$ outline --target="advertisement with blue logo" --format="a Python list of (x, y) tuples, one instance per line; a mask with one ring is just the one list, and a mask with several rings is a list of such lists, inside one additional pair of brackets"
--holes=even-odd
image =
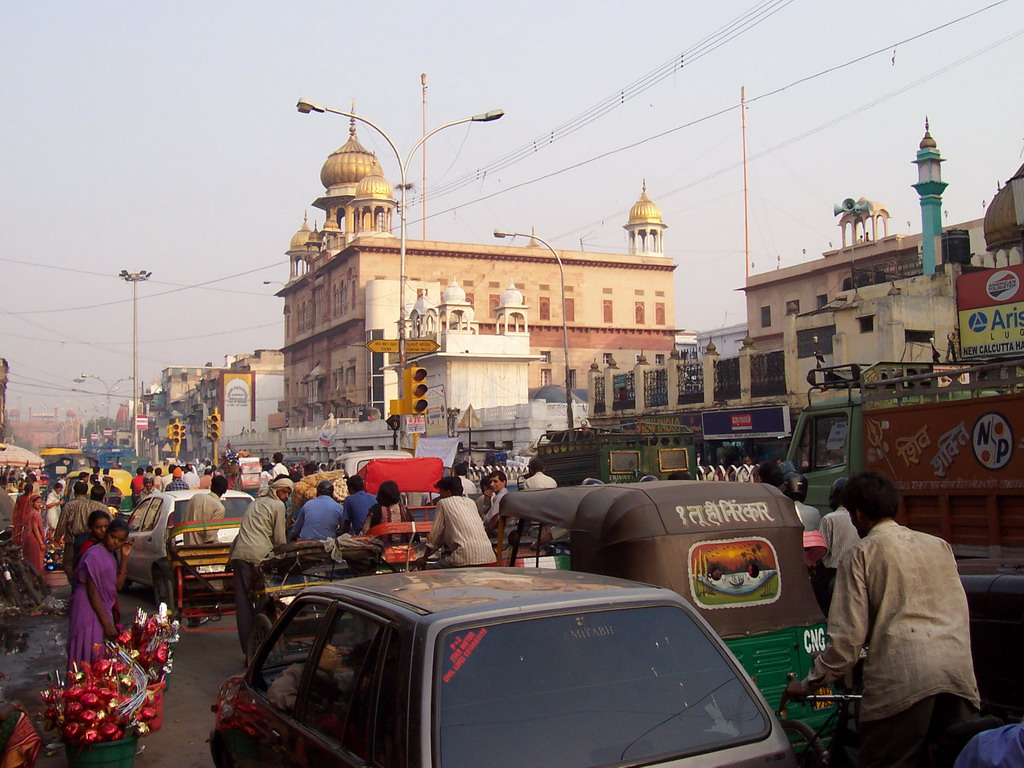
[(1024, 354), (1024, 265), (1015, 265), (960, 275), (957, 281), (957, 303), (961, 353), (962, 359), (982, 358), (1018, 354)]

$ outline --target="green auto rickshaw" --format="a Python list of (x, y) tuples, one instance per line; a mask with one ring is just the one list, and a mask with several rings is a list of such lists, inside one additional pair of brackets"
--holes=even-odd
[[(805, 677), (816, 654), (824, 649), (827, 641), (825, 619), (813, 595), (803, 548), (804, 527), (791, 500), (774, 487), (754, 483), (663, 481), (625, 484), (581, 486), (516, 492), (503, 497), (499, 513), (505, 518), (518, 518), (520, 536), (529, 522), (538, 523), (568, 532), (571, 570), (623, 578), (669, 588), (688, 599), (720, 635), (770, 703), (779, 702), (788, 680)], [(821, 702), (789, 705), (787, 712), (788, 729), (796, 742), (826, 745), (832, 726), (835, 704)]]

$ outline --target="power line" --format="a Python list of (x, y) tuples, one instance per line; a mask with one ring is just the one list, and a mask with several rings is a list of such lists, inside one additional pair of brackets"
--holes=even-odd
[(432, 188), (429, 193), (433, 199), (445, 196), (467, 185), (483, 180), (486, 176), (502, 170), (526, 158), (587, 126), (648, 90), (685, 67), (708, 55), (763, 22), (789, 5), (794, 0), (764, 0), (649, 73), (612, 94), (585, 111), (518, 148), (447, 183)]
[[(448, 208), (433, 211), (427, 218), (444, 215), (457, 210), (554, 177), (590, 164), (602, 159), (627, 151), (729, 113), (739, 107), (737, 103), (649, 136), (558, 169)], [(805, 83), (892, 49), (958, 23), (1009, 1), (999, 0), (983, 8), (866, 54), (846, 62), (798, 79), (778, 88), (747, 100), (747, 104), (776, 95), (797, 85)], [(831, 122), (749, 159), (755, 159), (820, 130), (837, 121)], [(736, 163), (704, 177), (675, 191), (679, 191), (738, 167)], [(620, 214), (623, 208), (615, 212), (565, 233), (567, 235), (598, 224), (611, 217)], [(912, 87), (967, 61), (964, 59), (937, 71), (907, 87)], [(977, 55), (1005, 43), (1005, 39), (977, 52)], [(868, 105), (874, 106), (892, 95)], [(857, 110), (837, 119), (842, 119), (856, 113)]]

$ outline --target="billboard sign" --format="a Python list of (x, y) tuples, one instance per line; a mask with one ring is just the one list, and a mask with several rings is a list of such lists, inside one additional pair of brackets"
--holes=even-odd
[(222, 414), (224, 434), (230, 435), (239, 433), (243, 427), (248, 428), (255, 419), (253, 388), (253, 372), (226, 372), (222, 375), (223, 389), (222, 393), (223, 409)]
[(732, 440), (748, 438), (770, 438), (787, 436), (791, 433), (789, 408), (785, 406), (768, 407), (704, 412), (702, 416), (702, 429), (704, 439), (715, 439)]
[(961, 354), (962, 358), (979, 358), (1024, 353), (1024, 265), (1016, 265), (959, 275), (957, 279), (957, 304)]

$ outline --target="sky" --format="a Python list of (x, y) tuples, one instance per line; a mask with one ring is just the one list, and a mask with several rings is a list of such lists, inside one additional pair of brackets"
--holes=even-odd
[[(890, 233), (921, 231), (913, 161), (926, 115), (944, 158), (944, 224), (980, 219), (997, 186), (1020, 166), (1024, 149), (1024, 106), (1019, 96), (1019, 53), (1024, 37), (1024, 0), (937, 0), (909, 3), (870, 0), (842, 5), (804, 0), (650, 1), (632, 6), (603, 0), (497, 4), (450, 0), (369, 4), (310, 2), (61, 2), (5, 3), (0, 86), (0, 264), (5, 288), (0, 305), (0, 353), (10, 364), (8, 408), (102, 413), (106, 398), (130, 396), (132, 321), (131, 286), (116, 277), (121, 270), (153, 272), (138, 288), (139, 382), (153, 382), (166, 365), (224, 364), (224, 356), (282, 345), (282, 300), (272, 295), (287, 278), (287, 244), (308, 210), (311, 221), (321, 225), (319, 169), (328, 155), (347, 139), (348, 121), (338, 115), (297, 113), (298, 97), (357, 112), (381, 126), (405, 155), (422, 133), (420, 73), (427, 74), (427, 128), (500, 107), (506, 114), (500, 121), (447, 128), (428, 142), (425, 221), (420, 155), (411, 162), (410, 237), (492, 244), (494, 229), (535, 231), (557, 248), (626, 252), (624, 222), (644, 183), (667, 223), (665, 253), (676, 261), (676, 322), (679, 329), (702, 330), (744, 321), (744, 231), (740, 89), (745, 87), (751, 272), (756, 273), (821, 257), (841, 237), (831, 207), (845, 197), (877, 199), (891, 211)], [(390, 181), (398, 183), (397, 161), (382, 138), (360, 125), (358, 139), (377, 154)]]

